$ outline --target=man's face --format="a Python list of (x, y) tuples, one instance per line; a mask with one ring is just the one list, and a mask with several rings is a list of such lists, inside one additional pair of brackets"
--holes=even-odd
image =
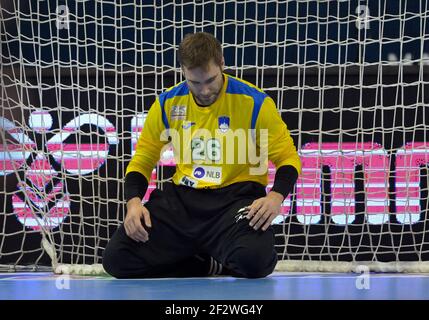
[(222, 59), (222, 63), (220, 66), (212, 61), (208, 64), (206, 68), (196, 67), (198, 68), (189, 69), (183, 65), (182, 69), (189, 88), (193, 95), (196, 101), (199, 105), (206, 106), (210, 105), (214, 103), (218, 97), (222, 89), (223, 85), (223, 76), (222, 74), (224, 65), (224, 61)]

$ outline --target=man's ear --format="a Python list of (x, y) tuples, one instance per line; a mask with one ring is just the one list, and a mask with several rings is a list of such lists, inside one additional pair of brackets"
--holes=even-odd
[(222, 57), (221, 64), (220, 66), (221, 68), (222, 73), (224, 71), (225, 63), (224, 57)]
[(186, 80), (185, 71), (184, 67), (182, 66), (181, 65), (181, 70), (183, 78)]

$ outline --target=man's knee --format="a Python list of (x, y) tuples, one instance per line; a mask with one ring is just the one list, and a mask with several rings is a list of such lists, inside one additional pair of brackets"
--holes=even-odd
[(104, 270), (110, 275), (114, 277), (119, 279), (123, 278), (127, 278), (127, 274), (126, 273), (123, 269), (120, 256), (118, 252), (118, 250), (114, 250), (114, 248), (107, 246), (103, 254), (102, 263)]
[(116, 278), (120, 279), (144, 277), (143, 263), (140, 262), (133, 249), (129, 248), (124, 240), (126, 236), (123, 226), (120, 226), (108, 243), (103, 253), (102, 264), (105, 271), (110, 275)]
[(133, 257), (128, 256), (128, 254), (124, 254), (123, 250), (117, 250), (108, 246), (105, 250), (103, 255), (102, 264), (105, 271), (110, 275), (118, 279), (150, 278), (152, 273), (150, 268), (145, 267), (143, 262), (136, 264)]
[(260, 278), (265, 277), (273, 272), (277, 261), (277, 253), (273, 250), (268, 250), (268, 252), (263, 252), (256, 250), (252, 248), (243, 248), (236, 249), (232, 254), (228, 262), (233, 272), (238, 276), (249, 278)]

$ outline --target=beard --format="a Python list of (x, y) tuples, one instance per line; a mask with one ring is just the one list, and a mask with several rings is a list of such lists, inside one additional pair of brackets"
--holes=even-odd
[(212, 94), (207, 97), (199, 95), (197, 95), (193, 92), (191, 91), (194, 96), (197, 103), (202, 106), (208, 106), (214, 103), (217, 99), (222, 91), (223, 85), (222, 85), (219, 90), (215, 93)]

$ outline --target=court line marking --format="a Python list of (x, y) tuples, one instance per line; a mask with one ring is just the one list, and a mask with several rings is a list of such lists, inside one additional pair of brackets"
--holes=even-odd
[[(117, 279), (112, 277), (92, 276), (85, 276), (71, 275), (68, 280), (75, 281), (152, 281), (178, 281), (201, 280), (213, 281), (226, 280), (232, 281), (239, 280), (248, 280), (252, 281), (257, 280), (263, 280), (261, 281), (272, 279), (278, 280), (299, 279), (355, 279), (362, 275), (366, 275), (372, 278), (386, 279), (397, 278), (420, 278), (424, 279), (429, 278), (429, 274), (394, 274), (372, 273), (367, 274), (361, 273), (351, 274), (345, 275), (336, 273), (334, 274), (319, 273), (315, 274), (295, 273), (277, 273), (261, 279), (251, 279), (237, 278), (229, 276), (207, 277), (172, 278), (165, 278)], [(44, 274), (37, 274), (25, 273), (27, 274), (0, 273), (0, 281), (54, 281), (60, 278), (66, 277), (68, 275)]]

